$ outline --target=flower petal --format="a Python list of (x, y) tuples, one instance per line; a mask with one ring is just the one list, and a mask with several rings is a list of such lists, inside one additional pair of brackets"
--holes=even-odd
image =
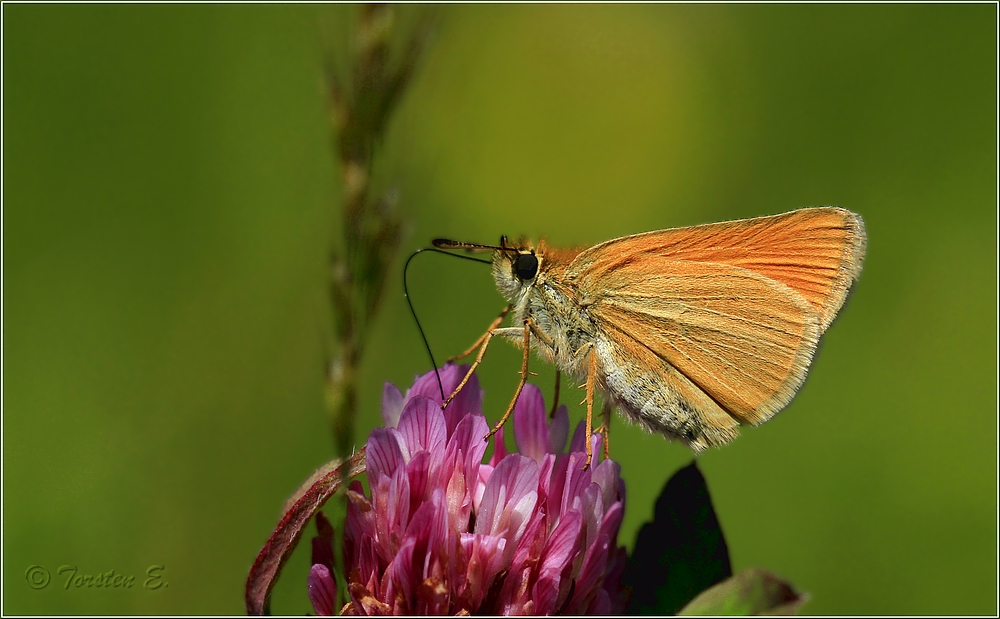
[(448, 441), (441, 467), (434, 471), (436, 487), (445, 487), (449, 514), (457, 531), (466, 532), (469, 517), (474, 505), (478, 505), (486, 482), (480, 479), (482, 459), (487, 447), (483, 437), (488, 430), (488, 426), (483, 415), (466, 415), (458, 424)]
[(604, 616), (612, 614), (612, 607), (610, 598), (606, 590), (602, 589), (598, 589), (593, 600), (587, 610), (586, 614), (593, 616)]
[(402, 440), (403, 454), (407, 461), (420, 451), (427, 451), (439, 457), (443, 454), (447, 439), (447, 434), (444, 417), (439, 405), (431, 399), (421, 396), (416, 396), (407, 401), (401, 414), (397, 429)]
[(532, 598), (535, 603), (534, 613), (545, 615), (557, 612), (560, 596), (568, 592), (571, 580), (562, 578), (572, 560), (580, 552), (579, 541), (584, 519), (579, 510), (571, 510), (560, 521), (551, 534), (546, 544), (538, 570), (538, 578), (533, 589)]
[(570, 444), (569, 453), (578, 452), (584, 452), (586, 448), (585, 435), (585, 421), (581, 421), (577, 426), (573, 434)]
[[(407, 390), (404, 398), (404, 402), (415, 396), (420, 395), (434, 400), (440, 404), (443, 400), (440, 391), (445, 390), (445, 398), (448, 394), (447, 390), (443, 383), (446, 376), (446, 369), (449, 364), (446, 364), (446, 366), (437, 370), (416, 377), (411, 388)], [(441, 377), (442, 383), (439, 388), (438, 376)]]
[(582, 513), (585, 514), (585, 533), (584, 544), (588, 545), (598, 538), (599, 532), (604, 519), (604, 512), (600, 488), (596, 483), (589, 483), (580, 496)]
[(547, 573), (558, 574), (562, 572), (572, 559), (575, 553), (580, 550), (577, 543), (584, 521), (584, 516), (577, 510), (570, 510), (562, 519), (550, 535), (542, 554), (542, 561), (539, 569), (540, 573)]
[(384, 427), (388, 428), (397, 426), (400, 415), (403, 409), (404, 401), (403, 396), (397, 387), (391, 383), (386, 382), (383, 389), (382, 408), (382, 416)]
[(549, 528), (547, 515), (542, 510), (536, 510), (512, 557), (500, 596), (503, 604), (496, 610), (502, 615), (522, 615), (534, 612), (530, 605), (532, 596), (531, 584), (535, 577), (535, 570), (544, 549)]
[[(440, 387), (434, 372), (430, 372), (416, 379), (413, 386), (406, 394), (406, 399), (419, 395), (430, 398), (439, 404), (443, 402), (441, 395), (442, 386), (446, 397), (452, 393), (467, 373), (470, 366), (448, 363), (439, 370), (441, 382)], [(483, 396), (477, 377), (474, 373), (469, 381), (450, 403), (444, 412), (449, 436), (457, 425), (461, 418), (468, 414), (482, 414), (482, 402)]]
[(452, 531), (459, 532), (467, 532), (469, 517), (472, 511), (472, 504), (473, 500), (467, 488), (466, 482), (467, 478), (462, 474), (460, 468), (454, 468), (445, 490), (445, 495), (449, 524)]
[(616, 502), (604, 513), (604, 517), (599, 530), (599, 534), (608, 536), (613, 547), (617, 544), (617, 535), (624, 516), (624, 504), (620, 502)]
[(504, 561), (509, 561), (526, 527), (537, 502), (538, 468), (534, 460), (519, 454), (509, 454), (495, 468), (486, 484), (482, 501), (475, 525), (474, 533), (501, 536), (507, 540)]
[(603, 437), (601, 433), (593, 433), (591, 436), (591, 449), (593, 456), (592, 466), (596, 465), (603, 454)]
[(464, 583), (463, 588), (457, 592), (462, 601), (461, 606), (471, 609), (478, 609), (489, 590), (494, 578), (501, 570), (503, 566), (502, 557), (507, 542), (504, 538), (497, 536), (463, 533), (460, 536), (460, 542), (463, 553), (467, 560), (464, 572), (457, 578)]
[(313, 564), (308, 577), (308, 596), (318, 616), (331, 616), (337, 614), (336, 601), (336, 584), (327, 566), (320, 564)]
[(490, 466), (495, 467), (507, 454), (504, 436), (504, 428), (500, 427), (494, 435), (493, 439), (494, 451), (489, 461)]
[(549, 427), (550, 439), (550, 453), (562, 453), (566, 445), (569, 427), (569, 420), (568, 409), (566, 405), (562, 404), (557, 409)]
[[(483, 391), (480, 387), (477, 375), (473, 375), (469, 381), (444, 410), (445, 418), (449, 432), (453, 431), (457, 424), (464, 416), (472, 414), (482, 414)], [(447, 393), (453, 391), (467, 372), (468, 366), (453, 366), (456, 370), (445, 384)]]
[(609, 559), (607, 570), (604, 577), (603, 588), (608, 594), (612, 608), (607, 614), (623, 614), (629, 603), (633, 591), (622, 586), (621, 581), (627, 564), (627, 553), (625, 547), (618, 547)]
[(414, 514), (421, 504), (433, 493), (434, 484), (429, 481), (429, 471), (431, 456), (427, 451), (419, 451), (406, 466), (406, 470), (409, 483), (409, 491), (410, 497), (409, 514)]
[(575, 592), (570, 604), (565, 612), (573, 614), (580, 614), (586, 611), (589, 606), (602, 582), (608, 560), (610, 541), (607, 536), (601, 535), (591, 544), (587, 548), (585, 557), (576, 580)]
[(390, 478), (381, 478), (374, 489), (373, 494), (375, 528), (377, 535), (378, 548), (383, 559), (389, 560), (398, 552), (402, 535), (409, 523), (410, 497), (408, 477), (404, 468), (398, 468)]
[(473, 510), (476, 514), (480, 513), (484, 493), (486, 485), (493, 472), (495, 467), (488, 464), (484, 464), (479, 467), (479, 472), (478, 479), (474, 480), (473, 486), (470, 490), (473, 501)]
[(606, 513), (612, 503), (621, 499), (621, 492), (620, 485), (624, 485), (620, 477), (620, 465), (615, 461), (608, 459), (600, 462), (592, 471), (592, 481), (600, 486), (602, 494), (603, 505)]
[(434, 559), (440, 558), (448, 531), (448, 519), (443, 490), (435, 490), (431, 500), (423, 503), (414, 514), (406, 530), (406, 539), (415, 541), (414, 551), (417, 562), (414, 566), (415, 572), (414, 577), (416, 582), (421, 582), (432, 574), (430, 568)]
[(375, 541), (373, 537), (366, 537), (360, 545), (359, 552), (355, 562), (352, 564), (357, 566), (352, 572), (352, 576), (356, 573), (361, 584), (374, 596), (378, 597), (380, 593), (380, 581), (379, 576), (380, 564), (377, 550), (375, 546)]
[(579, 501), (583, 492), (590, 484), (591, 475), (589, 469), (584, 471), (582, 467), (586, 455), (581, 451), (574, 451), (567, 455), (557, 456), (553, 469), (547, 497), (547, 505), (554, 522), (558, 521), (561, 516), (573, 507), (574, 500)]
[(345, 556), (351, 559), (352, 565), (357, 565), (364, 552), (363, 546), (366, 541), (373, 542), (375, 537), (374, 510), (372, 504), (364, 495), (362, 486), (358, 480), (354, 480), (349, 487), (347, 494), (348, 501), (346, 518), (344, 524), (344, 550)]
[(317, 511), (315, 518), (315, 522), (318, 533), (316, 537), (312, 538), (312, 545), (311, 564), (324, 564), (327, 568), (332, 569), (334, 564), (333, 546), (334, 530), (331, 524), (322, 511)]
[(545, 513), (539, 510), (535, 512), (512, 557), (510, 570), (514, 572), (526, 566), (533, 566), (537, 564), (545, 548), (549, 530), (549, 522)]
[(392, 608), (392, 614), (397, 615), (404, 614), (412, 614), (411, 604), (418, 580), (414, 568), (414, 552), (415, 540), (411, 538), (404, 541), (392, 562), (387, 569), (389, 580), (386, 584), (384, 598)]
[[(476, 477), (488, 444), (483, 439), (489, 428), (483, 415), (466, 415), (458, 424), (448, 440), (445, 457), (445, 461), (449, 466), (460, 467), (466, 479), (472, 479)], [(458, 452), (464, 453), (464, 458), (460, 461), (456, 460)]]
[(545, 456), (539, 464), (539, 501), (544, 503), (546, 511), (548, 511), (548, 503), (551, 490), (551, 485), (553, 474), (553, 469), (555, 465), (557, 456), (550, 453)]
[(538, 461), (550, 450), (550, 439), (545, 407), (541, 390), (535, 385), (530, 383), (525, 385), (518, 399), (513, 412), (514, 418), (514, 429), (515, 439), (519, 452)]
[(377, 428), (372, 431), (367, 444), (367, 474), (372, 486), (382, 477), (388, 477), (405, 464), (405, 460), (402, 453), (399, 442), (395, 436), (396, 429)]

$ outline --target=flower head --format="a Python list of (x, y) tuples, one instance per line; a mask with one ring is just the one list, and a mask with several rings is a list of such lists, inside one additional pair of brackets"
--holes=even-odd
[[(418, 378), (405, 395), (388, 383), (383, 395), (383, 418), (387, 426), (373, 431), (367, 444), (369, 499), (358, 481), (351, 483), (344, 535), (344, 549), (350, 600), (344, 611), (351, 614), (610, 614), (623, 612), (629, 596), (620, 583), (626, 560), (625, 550), (616, 545), (624, 507), (624, 486), (617, 463), (607, 458), (584, 471), (585, 439), (581, 423), (565, 453), (569, 414), (563, 405), (549, 423), (540, 389), (529, 383), (523, 390), (514, 411), (514, 434), (519, 453), (505, 453), (502, 430), (496, 436), (494, 455), (484, 464), (488, 425), (481, 411), (483, 397), (475, 375), (443, 412), (436, 376), (433, 372)], [(318, 614), (333, 614), (335, 593), (324, 526), (314, 542), (313, 566), (309, 579), (310, 598)], [(439, 371), (445, 392), (453, 390), (468, 368), (449, 364)], [(601, 437), (594, 434), (594, 453)]]

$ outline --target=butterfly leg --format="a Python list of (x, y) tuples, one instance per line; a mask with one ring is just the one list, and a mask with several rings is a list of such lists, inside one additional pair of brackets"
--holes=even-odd
[(611, 455), (611, 399), (606, 395), (601, 405), (601, 424), (594, 429), (594, 434), (601, 434), (601, 443), (604, 447), (604, 457), (607, 458)]
[(520, 374), (521, 378), (517, 387), (513, 398), (507, 410), (501, 419), (496, 425), (483, 439), (487, 440), (492, 436), (502, 427), (512, 412), (517, 402), (529, 375), (528, 368), (528, 363), (530, 351), (530, 337), (533, 329), (534, 323), (531, 318), (525, 318), (524, 322), (523, 341), (523, 348), (524, 352)]
[(550, 420), (554, 418), (558, 407), (559, 402), (560, 382), (561, 371), (557, 368), (555, 378), (555, 383), (553, 400), (549, 416)]
[(449, 362), (466, 357), (475, 349), (478, 347), (479, 351), (474, 361), (461, 381), (451, 394), (444, 400), (441, 406), (443, 410), (457, 395), (464, 387), (470, 379), (472, 375), (482, 361), (490, 340), (496, 332), (506, 315), (511, 310), (511, 305), (508, 305), (493, 322), (488, 329), (477, 341), (471, 348), (461, 355), (448, 359)]
[(512, 308), (512, 304), (508, 304), (491, 324), (485, 333), (481, 336), (464, 352), (458, 355), (448, 358), (445, 362), (452, 362), (460, 360), (470, 355), (486, 341), (492, 332), (498, 328), (506, 316)]
[(593, 432), (592, 422), (593, 402), (596, 378), (597, 363), (596, 350), (592, 342), (580, 347), (575, 354), (575, 357), (580, 358), (584, 355), (588, 355), (588, 366), (587, 381), (582, 385), (577, 388), (586, 389), (586, 397), (580, 404), (586, 404), (587, 410), (585, 431), (586, 451), (586, 459), (582, 470), (587, 470), (591, 464), (593, 453), (591, 439)]
[(590, 466), (593, 455), (593, 450), (591, 438), (593, 433), (592, 423), (592, 419), (594, 392), (594, 385), (596, 376), (597, 364), (597, 360), (596, 351), (593, 344), (589, 344), (590, 348), (589, 354), (588, 375), (586, 385), (586, 401), (587, 407), (585, 441), (586, 439), (586, 457), (583, 470), (587, 470)]
[(609, 442), (610, 426), (612, 406), (610, 400), (607, 396), (603, 402), (602, 411), (602, 425), (595, 430), (595, 433), (601, 433), (603, 441), (603, 455), (605, 459), (609, 458)]

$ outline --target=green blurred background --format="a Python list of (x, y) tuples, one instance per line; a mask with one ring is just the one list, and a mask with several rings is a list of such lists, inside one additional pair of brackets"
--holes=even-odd
[[(587, 244), (645, 230), (770, 214), (813, 205), (841, 205), (864, 215), (869, 239), (864, 271), (847, 307), (826, 336), (807, 383), (789, 408), (762, 428), (747, 428), (733, 445), (700, 457), (736, 569), (765, 566), (811, 594), (807, 613), (871, 614), (992, 613), (997, 612), (997, 311), (996, 6), (444, 6), (435, 39), (383, 142), (376, 176), (398, 187), (406, 223), (406, 253), (439, 235), (484, 242), (522, 233), (558, 244)], [(241, 613), (246, 572), (292, 490), (334, 454), (323, 401), (323, 361), (331, 330), (325, 266), (330, 245), (339, 242), (340, 175), (331, 153), (321, 74), (323, 50), (343, 37), (351, 7), (291, 6), (3, 6), (3, 413), (3, 609), (4, 613)], [(503, 306), (486, 268), (429, 256), (411, 269), (413, 296), (439, 358), (465, 349)], [(362, 366), (359, 444), (377, 422), (383, 381), (405, 386), (429, 365), (401, 293), (396, 266)], [(613, 427), (613, 456), (622, 463), (630, 500), (621, 540), (631, 546), (665, 480), (692, 457), (683, 447), (619, 423)], [(156, 590), (64, 590), (59, 565), (137, 575), (158, 563), (169, 586)], [(518, 352), (498, 342), (482, 367), (488, 417), (498, 419), (517, 381)], [(308, 555), (297, 551), (274, 593), (274, 612), (311, 613), (305, 586)], [(54, 580), (42, 591), (27, 587), (25, 569), (45, 565)], [(548, 398), (554, 371), (535, 363)]]

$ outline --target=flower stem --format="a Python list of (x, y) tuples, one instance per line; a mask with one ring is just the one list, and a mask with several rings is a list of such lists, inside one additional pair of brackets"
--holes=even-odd
[[(358, 7), (352, 37), (350, 68), (346, 77), (337, 71), (333, 56), (328, 57), (326, 79), (335, 150), (343, 183), (343, 203), (344, 228), (343, 251), (333, 251), (330, 260), (330, 292), (335, 324), (335, 349), (329, 362), (326, 398), (336, 452), (343, 457), (353, 451), (355, 419), (357, 410), (357, 377), (371, 321), (377, 311), (384, 288), (388, 268), (396, 256), (400, 241), (401, 220), (396, 207), (396, 192), (391, 189), (378, 194), (371, 184), (373, 158), (392, 112), (402, 97), (429, 37), (432, 15), (422, 8), (415, 27), (403, 34), (396, 6), (367, 4)], [(391, 42), (406, 37), (401, 59), (393, 59)]]

